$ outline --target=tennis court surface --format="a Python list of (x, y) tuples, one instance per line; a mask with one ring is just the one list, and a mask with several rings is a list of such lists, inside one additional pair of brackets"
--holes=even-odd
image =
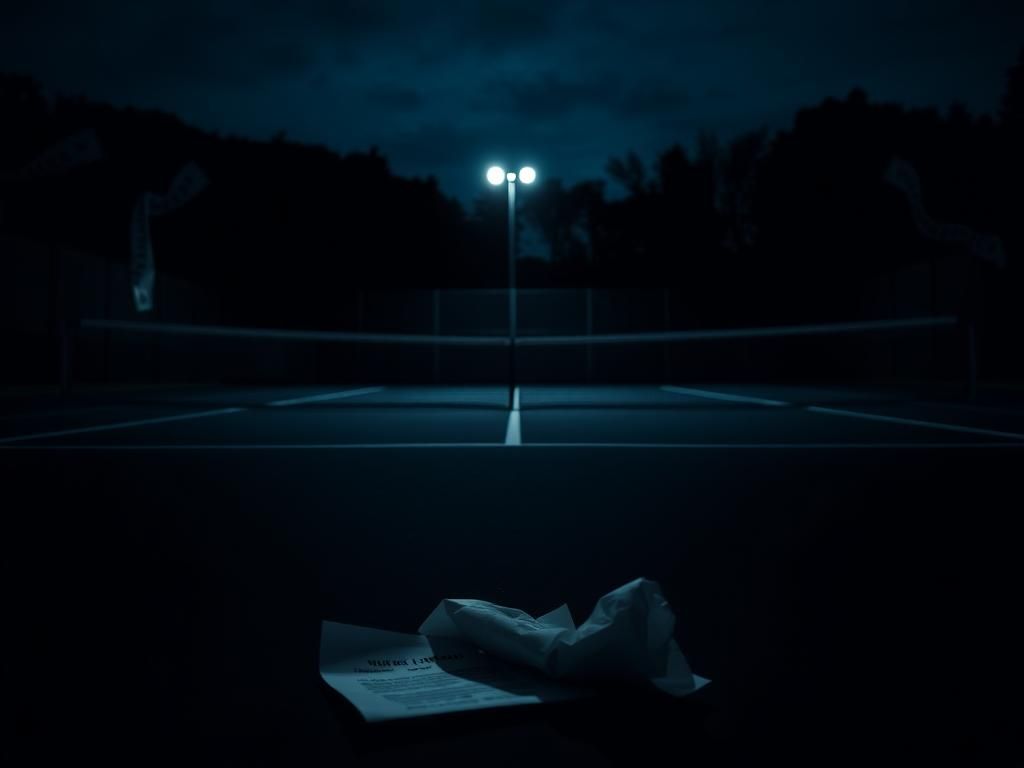
[(902, 393), (818, 387), (665, 384), (658, 386), (515, 386), (511, 406), (506, 386), (432, 386), (264, 387), (255, 388), (191, 387), (87, 398), (81, 406), (65, 401), (59, 406), (23, 405), (0, 420), (0, 446), (38, 449), (181, 449), (236, 450), (537, 447), (591, 449), (609, 448), (748, 449), (907, 449), (1019, 447), (1024, 441), (1024, 410), (917, 399)]
[[(779, 757), (793, 764), (996, 761), (1020, 751), (1019, 583), (1019, 480), (1024, 452), (1024, 408), (1013, 402), (865, 386), (793, 386), (675, 379), (645, 384), (410, 385), (365, 381), (343, 386), (184, 386), (80, 392), (63, 399), (10, 398), (0, 406), (0, 460), (6, 485), (5, 542), (12, 583), (6, 677), (27, 703), (16, 727), (29, 735), (16, 754), (44, 762), (99, 748), (115, 763), (332, 764), (394, 765), (444, 759), (503, 765), (588, 761), (590, 765), (749, 762)], [(411, 632), (442, 597), (476, 597), (538, 613), (565, 602), (581, 616), (607, 591), (640, 575), (660, 581), (680, 620), (676, 635), (693, 668), (714, 683), (691, 700), (673, 701), (632, 693), (577, 705), (546, 705), (488, 714), (368, 727), (323, 692), (316, 673), (319, 625), (322, 619)]]

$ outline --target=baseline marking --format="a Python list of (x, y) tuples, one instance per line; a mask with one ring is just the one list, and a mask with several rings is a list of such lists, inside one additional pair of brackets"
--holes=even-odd
[(672, 393), (716, 400), (747, 403), (769, 406), (790, 406), (788, 402), (745, 396), (727, 394), (705, 390), (688, 388), (671, 385), (662, 385), (661, 390)]
[(509, 446), (521, 446), (520, 409), (520, 390), (518, 386), (513, 390), (513, 404), (509, 414), (504, 445)]
[(171, 416), (94, 426), (0, 438), (0, 444), (7, 444), (29, 440), (66, 436), (85, 433), (105, 431), (201, 418), (243, 412), (246, 408), (225, 408), (219, 409)]
[(811, 412), (855, 418), (866, 420), (892, 423), (965, 433), (1005, 438), (1015, 440), (1024, 440), (1024, 434), (1013, 433), (959, 425), (875, 414), (816, 406), (809, 406), (805, 409)]
[(359, 396), (376, 393), (382, 391), (385, 387), (368, 387), (354, 390), (348, 390), (305, 397), (275, 401), (267, 403), (268, 406), (282, 407), (314, 402), (326, 401)]

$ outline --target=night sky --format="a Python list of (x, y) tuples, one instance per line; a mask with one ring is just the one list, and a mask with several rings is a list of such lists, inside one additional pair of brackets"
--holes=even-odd
[(863, 86), (872, 99), (943, 108), (957, 100), (976, 113), (997, 110), (1006, 72), (1024, 41), (1024, 3), (989, 0), (863, 0), (825, 3), (815, 0), (752, 0), (608, 2), (521, 0), (426, 2), (422, 0), (232, 0), (82, 1), (38, 0), (7, 5), (0, 29), (0, 70), (32, 73), (54, 92), (172, 112), (205, 129), (266, 140), (281, 129), (292, 139), (326, 145), (343, 152), (378, 146), (399, 174), (437, 177), (444, 191), (468, 201), (481, 190), (485, 166), (492, 162), (535, 164), (544, 176), (573, 180), (602, 177), (608, 157), (635, 149), (647, 160), (676, 140), (690, 146), (702, 129), (726, 139), (757, 127), (786, 128), (797, 109)]

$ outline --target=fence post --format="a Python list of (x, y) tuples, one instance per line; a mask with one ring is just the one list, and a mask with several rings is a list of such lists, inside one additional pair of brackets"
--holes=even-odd
[[(353, 355), (355, 371), (353, 376), (349, 381), (365, 381), (365, 359), (363, 345), (355, 344), (353, 350)], [(361, 333), (364, 329), (364, 291), (361, 286), (356, 295), (356, 330)]]
[(59, 325), (59, 333), (58, 348), (60, 371), (60, 385), (59, 390), (62, 397), (70, 396), (72, 383), (71, 360), (71, 345), (69, 335), (70, 331), (66, 317), (62, 318)]
[(54, 272), (53, 307), (53, 329), (55, 333), (58, 371), (58, 392), (61, 397), (69, 396), (71, 388), (71, 356), (68, 321), (67, 265), (61, 245), (52, 243), (51, 250)]
[[(439, 336), (441, 332), (441, 328), (440, 289), (434, 288), (432, 298), (432, 327), (434, 336)], [(436, 342), (433, 346), (433, 383), (436, 385), (440, 383), (440, 347)]]
[[(671, 330), (671, 315), (669, 287), (663, 288), (662, 304), (663, 322), (663, 330), (667, 332)], [(663, 381), (667, 382), (671, 381), (671, 357), (670, 359), (671, 348), (668, 342), (664, 342), (662, 354), (663, 360)]]
[[(585, 304), (586, 308), (586, 334), (589, 336), (593, 334), (593, 290), (592, 286), (588, 284), (586, 291), (586, 300)], [(591, 344), (587, 344), (586, 349), (587, 383), (591, 383), (593, 379), (593, 348)]]

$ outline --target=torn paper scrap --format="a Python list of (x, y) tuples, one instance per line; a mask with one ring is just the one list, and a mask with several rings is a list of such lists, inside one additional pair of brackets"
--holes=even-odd
[(693, 675), (674, 637), (675, 616), (656, 581), (637, 579), (602, 596), (587, 621), (576, 628), (566, 605), (536, 619), (524, 611), (474, 599), (447, 599), (442, 601), (418, 629), (420, 633), (431, 637), (465, 641), (500, 659), (532, 667), (555, 679), (580, 682), (597, 681), (648, 681), (667, 693), (677, 696), (688, 695), (706, 684), (709, 680)]
[(582, 687), (553, 680), (534, 670), (507, 663), (486, 654), (477, 648), (461, 641), (399, 633), (331, 622), (322, 622), (320, 660), (321, 675), (328, 685), (350, 701), (368, 722), (470, 710), (576, 699), (591, 695), (592, 691)]

